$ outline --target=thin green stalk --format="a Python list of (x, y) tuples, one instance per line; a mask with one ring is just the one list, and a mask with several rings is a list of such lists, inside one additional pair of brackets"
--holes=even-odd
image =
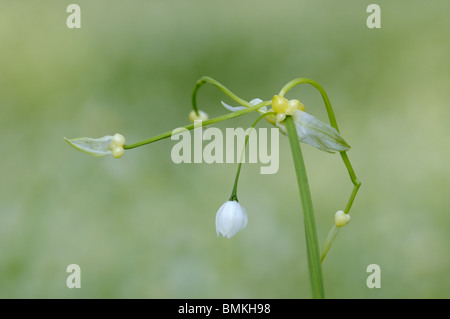
[[(284, 96), (289, 90), (298, 85), (303, 84), (307, 84), (311, 85), (319, 91), (321, 95), (325, 105), (328, 116), (331, 126), (335, 128), (339, 133), (339, 130), (334, 112), (327, 94), (321, 85), (317, 82), (311, 79), (305, 78), (297, 78), (287, 83), (280, 91), (279, 95)], [(354, 186), (348, 202), (344, 210), (344, 214), (348, 214), (351, 207), (353, 203), (357, 193), (361, 185), (361, 183), (357, 178), (346, 152), (342, 151), (340, 154), (349, 174), (351, 181)], [(323, 261), (337, 235), (338, 231), (334, 225), (327, 238), (322, 250), (321, 261)]]
[(305, 78), (299, 78), (291, 81), (286, 84), (281, 90), (279, 94), (279, 95), (283, 96), (292, 88), (297, 85), (304, 83), (312, 85), (314, 87), (320, 92), (324, 102), (329, 119), (331, 126), (334, 127), (339, 133), (339, 130), (333, 109), (332, 108), (330, 101), (325, 91), (321, 85), (317, 82), (311, 79)]
[(322, 249), (321, 256), (321, 263), (322, 263), (331, 247), (338, 233), (339, 229), (340, 228), (335, 225), (333, 225), (325, 241), (324, 245)]
[(238, 182), (242, 165), (246, 147), (247, 146), (251, 130), (253, 130), (257, 123), (263, 118), (268, 115), (273, 115), (277, 113), (273, 112), (267, 112), (267, 113), (260, 115), (255, 121), (252, 125), (250, 130), (246, 136), (244, 145), (241, 154), (240, 160), (238, 166), (237, 172), (235, 178), (233, 189), (229, 200), (234, 202), (234, 200), (238, 201), (237, 196), (237, 190)]
[(347, 169), (352, 182), (354, 186), (354, 187), (347, 205), (344, 211), (347, 215), (352, 205), (358, 191), (361, 185), (361, 183), (357, 178), (354, 171), (352, 166), (348, 158), (348, 156), (346, 152), (340, 152), (340, 154)]
[(296, 173), (304, 219), (309, 273), (313, 298), (324, 298), (324, 290), (320, 257), (319, 246), (313, 209), (312, 201), (303, 158), (300, 144), (294, 122), (291, 116), (286, 116), (285, 123), (290, 144)]
[[(321, 95), (324, 102), (330, 123), (331, 126), (334, 127), (339, 133), (339, 130), (334, 112), (330, 101), (326, 92), (321, 85), (317, 82), (311, 79), (305, 78), (297, 78), (287, 83), (280, 91), (279, 95), (284, 96), (289, 90), (298, 85), (303, 84), (310, 84), (319, 91)], [(347, 169), (352, 182), (354, 186), (350, 199), (344, 212), (347, 214), (351, 206), (360, 186), (361, 186), (361, 182), (357, 178), (355, 174), (352, 166), (345, 151), (339, 153)]]
[[(240, 116), (257, 110), (267, 104), (269, 102), (262, 102), (257, 105), (252, 106), (246, 109), (234, 112), (208, 120), (202, 122), (202, 126), (205, 126), (217, 123), (222, 121)], [(150, 138), (128, 145), (124, 145), (124, 149), (131, 149), (161, 140), (169, 137), (173, 135), (173, 130), (172, 130)], [(188, 130), (192, 130), (198, 126), (195, 124), (192, 124), (180, 127)]]
[[(344, 214), (348, 214), (353, 203), (357, 193), (361, 185), (361, 183), (357, 178), (351, 165), (346, 152), (339, 152), (348, 170), (351, 180), (354, 185), (353, 189), (348, 202), (344, 210)], [(331, 248), (334, 241), (338, 233), (340, 227), (333, 225), (325, 241), (321, 254), (321, 261), (322, 263)]]
[(236, 95), (233, 93), (227, 88), (217, 81), (207, 76), (203, 76), (197, 81), (192, 94), (192, 103), (193, 109), (197, 115), (198, 116), (199, 115), (196, 98), (197, 93), (200, 87), (205, 84), (208, 83), (215, 86), (227, 95), (240, 104), (247, 107), (251, 107), (251, 105), (246, 101), (240, 98)]

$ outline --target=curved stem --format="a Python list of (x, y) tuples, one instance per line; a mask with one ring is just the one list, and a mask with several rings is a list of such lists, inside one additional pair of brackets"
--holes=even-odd
[[(357, 193), (362, 183), (357, 179), (353, 169), (347, 156), (346, 152), (339, 152), (347, 168), (352, 182), (354, 186), (353, 190), (351, 194), (348, 202), (344, 210), (344, 214), (348, 214), (351, 207), (353, 203)], [(337, 235), (339, 228), (335, 225), (333, 225), (325, 242), (321, 254), (321, 262), (323, 262), (335, 239)]]
[(285, 123), (291, 148), (296, 174), (300, 196), (303, 212), (307, 249), (307, 255), (309, 272), (313, 298), (324, 298), (324, 291), (319, 249), (319, 245), (318, 241), (311, 196), (305, 168), (300, 144), (294, 122), (291, 116), (286, 116)]
[(344, 211), (344, 213), (348, 213), (352, 205), (358, 191), (361, 185), (361, 183), (357, 178), (355, 174), (351, 164), (346, 153), (347, 152), (340, 152), (340, 154), (348, 171), (351, 180), (354, 186), (352, 193), (346, 207)]
[[(284, 96), (288, 91), (297, 85), (305, 83), (311, 85), (319, 91), (321, 95), (325, 105), (328, 116), (331, 126), (335, 128), (339, 133), (339, 130), (334, 112), (327, 94), (321, 85), (317, 82), (313, 80), (305, 78), (299, 78), (291, 81), (286, 84), (280, 91), (280, 95)], [(346, 151), (342, 151), (340, 154), (348, 172), (353, 185), (354, 185), (353, 189), (347, 204), (344, 210), (344, 213), (348, 214), (351, 207), (353, 203), (357, 193), (361, 185), (361, 183), (357, 178), (349, 159)], [(332, 228), (329, 234), (335, 234), (332, 236), (328, 236), (326, 245), (322, 252), (322, 262), (325, 257), (331, 246), (337, 234), (337, 230), (335, 233)]]
[(217, 81), (207, 76), (203, 76), (197, 81), (193, 91), (192, 98), (192, 103), (193, 109), (197, 115), (198, 116), (199, 115), (196, 98), (199, 88), (206, 83), (208, 83), (215, 86), (227, 95), (240, 104), (247, 107), (251, 107), (251, 105), (246, 101), (240, 98), (236, 95), (233, 93), (227, 88)]
[(279, 94), (279, 95), (283, 96), (291, 89), (297, 85), (305, 83), (308, 84), (312, 85), (314, 87), (320, 92), (324, 102), (329, 119), (331, 126), (333, 127), (339, 132), (338, 126), (337, 123), (334, 112), (331, 105), (330, 101), (325, 91), (321, 85), (317, 82), (313, 80), (306, 78), (299, 78), (291, 81), (286, 84), (281, 90)]

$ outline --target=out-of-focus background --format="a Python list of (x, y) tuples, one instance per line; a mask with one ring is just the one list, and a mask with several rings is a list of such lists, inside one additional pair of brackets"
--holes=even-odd
[[(288, 81), (299, 76), (315, 79), (328, 91), (342, 134), (352, 147), (348, 154), (362, 186), (354, 204), (351, 222), (340, 233), (323, 266), (326, 294), (328, 298), (449, 298), (449, 268), (450, 110), (449, 1), (377, 1), (381, 8), (381, 29), (369, 29), (366, 24), (368, 1), (144, 1), (75, 1), (81, 8), (81, 29), (68, 29), (66, 25), (68, 1), (27, 1), (1, 1), (0, 15), (0, 298), (310, 298), (310, 291), (300, 202), (287, 137), (280, 135), (280, 169), (276, 175), (259, 175), (259, 164), (244, 164), (239, 187), (239, 200), (248, 212), (248, 227), (231, 239), (216, 238), (215, 213), (231, 192), (236, 164), (173, 164), (170, 155), (175, 141), (166, 140), (128, 152), (120, 159), (91, 157), (71, 148), (62, 137), (98, 137), (121, 132), (130, 143), (188, 124), (191, 92), (197, 79), (205, 74), (211, 76), (245, 99), (270, 99)], [(305, 145), (303, 149), (313, 198), (320, 243), (324, 241), (337, 210), (343, 209), (353, 187), (338, 154), (330, 155)], [(236, 106), (218, 89), (207, 85), (199, 90), (199, 106), (212, 117), (227, 113), (220, 103), (221, 99)], [(288, 97), (301, 99), (308, 112), (325, 121), (327, 117), (319, 94), (310, 86), (301, 86), (289, 92)], [(66, 266), (75, 263), (81, 266), (81, 289), (66, 288)], [(366, 266), (377, 263), (381, 268), (381, 289), (368, 289)], [(256, 116), (252, 114), (215, 125), (220, 128), (251, 126)]]

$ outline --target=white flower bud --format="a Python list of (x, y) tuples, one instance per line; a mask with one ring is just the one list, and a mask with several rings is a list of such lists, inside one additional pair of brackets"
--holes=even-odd
[(247, 214), (244, 208), (236, 201), (227, 201), (221, 206), (216, 215), (216, 227), (217, 237), (220, 233), (225, 237), (229, 238), (233, 236), (238, 232), (246, 227), (247, 223)]
[(339, 210), (335, 215), (335, 223), (337, 227), (341, 227), (346, 225), (349, 221), (350, 220), (350, 216), (349, 214), (345, 214), (342, 210)]

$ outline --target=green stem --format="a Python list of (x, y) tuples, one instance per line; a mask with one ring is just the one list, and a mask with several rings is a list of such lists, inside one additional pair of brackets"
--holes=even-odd
[[(217, 123), (222, 121), (240, 116), (257, 110), (267, 104), (267, 102), (262, 102), (257, 105), (253, 106), (246, 109), (234, 112), (205, 121), (202, 122), (202, 126), (205, 126)], [(173, 130), (172, 130), (150, 138), (128, 145), (124, 145), (124, 149), (131, 149), (161, 140), (169, 137), (173, 135)], [(188, 130), (192, 130), (198, 126), (195, 124), (191, 124), (186, 126), (180, 127)]]
[[(353, 169), (347, 156), (346, 152), (340, 152), (342, 158), (346, 166), (348, 171), (354, 187), (344, 211), (345, 214), (348, 214), (353, 203), (357, 193), (362, 183), (357, 179)], [(325, 241), (321, 254), (321, 262), (323, 262), (333, 243), (338, 233), (339, 227), (333, 225)]]
[[(334, 112), (327, 94), (321, 85), (317, 82), (313, 80), (306, 78), (297, 78), (287, 83), (281, 90), (279, 94), (283, 96), (291, 89), (296, 86), (300, 84), (306, 83), (311, 85), (319, 91), (321, 95), (325, 105), (328, 116), (331, 126), (335, 128), (339, 133), (339, 130)], [(344, 210), (344, 214), (348, 214), (351, 207), (353, 203), (357, 193), (361, 185), (361, 182), (357, 178), (346, 152), (342, 151), (340, 154), (349, 174), (351, 181), (354, 186), (348, 202)], [(333, 226), (325, 243), (322, 252), (321, 260), (323, 261), (333, 242), (338, 233), (337, 229)]]
[(347, 215), (352, 205), (358, 191), (361, 185), (361, 183), (357, 178), (355, 174), (352, 166), (348, 158), (348, 156), (346, 152), (340, 152), (340, 154), (347, 169), (351, 180), (354, 186), (353, 190), (351, 194), (350, 198), (344, 211)]
[(233, 93), (227, 88), (217, 81), (207, 76), (203, 76), (197, 81), (192, 94), (192, 103), (193, 109), (197, 115), (198, 116), (199, 115), (196, 98), (199, 88), (206, 83), (208, 83), (215, 86), (227, 95), (240, 104), (247, 107), (251, 107), (251, 105), (246, 101), (240, 98), (236, 95)]
[(324, 298), (324, 290), (318, 240), (314, 216), (312, 201), (303, 158), (301, 148), (295, 126), (294, 122), (291, 116), (286, 116), (285, 123), (290, 144), (295, 168), (298, 185), (303, 212), (306, 240), (308, 265), (313, 298)]
[(279, 95), (283, 96), (292, 88), (297, 85), (304, 83), (309, 84), (316, 88), (321, 94), (322, 98), (324, 102), (329, 119), (331, 126), (334, 127), (339, 133), (339, 130), (333, 109), (332, 108), (330, 101), (325, 91), (321, 85), (317, 82), (313, 80), (306, 78), (299, 78), (291, 81), (286, 84), (281, 90), (279, 94)]
[(259, 121), (263, 118), (268, 115), (274, 115), (277, 113), (273, 112), (267, 112), (267, 113), (260, 115), (255, 121), (252, 125), (251, 128), (246, 136), (245, 141), (238, 166), (233, 188), (229, 201), (238, 201), (237, 196), (237, 190), (238, 182), (242, 165), (246, 147), (248, 143), (249, 137), (251, 132)]
[[(283, 96), (291, 89), (296, 86), (300, 84), (306, 83), (311, 85), (319, 91), (323, 99), (329, 119), (331, 126), (335, 128), (339, 133), (339, 130), (334, 112), (327, 94), (321, 85), (317, 82), (313, 80), (306, 78), (297, 78), (287, 83), (280, 91), (279, 95)], [(355, 174), (351, 164), (345, 151), (341, 151), (340, 154), (345, 165), (347, 169), (354, 187), (350, 198), (346, 208), (343, 212), (347, 213), (352, 205), (354, 199), (360, 186), (361, 186), (361, 182), (357, 178)]]
[(322, 263), (327, 254), (331, 247), (338, 233), (339, 227), (338, 227), (335, 225), (333, 225), (325, 241), (321, 254), (321, 263)]

